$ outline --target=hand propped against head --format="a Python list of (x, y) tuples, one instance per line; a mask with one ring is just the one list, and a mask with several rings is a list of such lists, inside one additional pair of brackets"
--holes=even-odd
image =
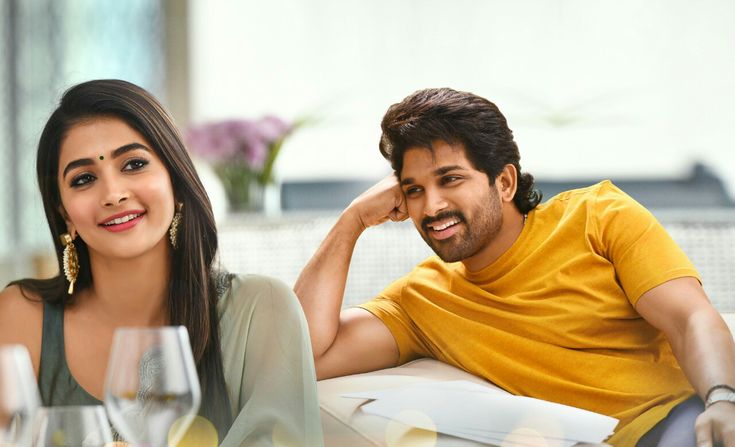
[(312, 258), (303, 270), (296, 283), (294, 289), (302, 305), (309, 327), (317, 375), (320, 379), (396, 366), (398, 361), (398, 347), (391, 333), (383, 323), (364, 309), (347, 309), (343, 315), (341, 310), (349, 266), (356, 243), (363, 231), (369, 227), (379, 225), (389, 220), (402, 221), (408, 218), (405, 198), (396, 176), (390, 175), (377, 183), (359, 196), (347, 207)]
[(389, 175), (374, 185), (355, 199), (353, 201), (344, 212), (344, 214), (353, 216), (359, 223), (363, 230), (369, 227), (379, 225), (389, 220), (396, 222), (406, 220), (408, 216), (406, 205), (405, 197), (401, 189), (397, 178), (393, 175)]

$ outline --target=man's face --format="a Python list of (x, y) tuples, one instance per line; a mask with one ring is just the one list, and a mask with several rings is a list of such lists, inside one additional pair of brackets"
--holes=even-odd
[(444, 262), (453, 262), (466, 260), (478, 254), (496, 238), (502, 228), (502, 204), (496, 188), (485, 173), (476, 170), (466, 156), (464, 147), (460, 142), (452, 145), (442, 141), (432, 143), (433, 151), (423, 147), (413, 147), (406, 150), (400, 175), (402, 189), (406, 198), (408, 213), (422, 237)]

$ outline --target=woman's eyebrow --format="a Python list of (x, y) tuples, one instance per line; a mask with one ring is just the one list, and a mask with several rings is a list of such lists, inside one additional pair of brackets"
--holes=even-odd
[(142, 144), (138, 143), (131, 143), (120, 147), (116, 149), (112, 152), (112, 159), (117, 158), (127, 152), (137, 149), (142, 149), (150, 153), (151, 149)]
[(94, 163), (92, 159), (88, 158), (83, 158), (85, 159), (79, 159), (72, 161), (65, 166), (63, 173), (63, 177), (65, 178), (69, 171), (77, 167), (93, 165)]
[[(113, 159), (118, 157), (128, 152), (133, 150), (140, 149), (150, 152), (150, 148), (149, 148), (142, 144), (138, 143), (131, 143), (120, 147), (114, 150), (111, 155)], [(66, 177), (69, 171), (77, 167), (84, 166), (89, 166), (94, 164), (94, 161), (90, 158), (85, 158), (72, 161), (65, 166), (63, 173), (63, 177)]]

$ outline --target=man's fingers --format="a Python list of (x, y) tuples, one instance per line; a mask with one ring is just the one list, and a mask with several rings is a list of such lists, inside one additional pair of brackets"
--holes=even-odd
[(409, 216), (408, 214), (406, 201), (404, 196), (401, 190), (399, 188), (399, 201), (397, 205), (391, 213), (391, 220), (396, 221), (402, 221), (406, 220)]
[(406, 220), (408, 218), (408, 214), (398, 209), (395, 209), (389, 213), (389, 217), (391, 221), (397, 222)]
[(695, 425), (695, 431), (696, 435), (697, 447), (713, 447), (712, 430), (712, 425), (711, 420), (699, 417)]
[(721, 445), (724, 447), (735, 447), (735, 422), (731, 419), (727, 419), (718, 425), (718, 432), (715, 437), (714, 441), (719, 443), (715, 445)]
[(731, 447), (735, 446), (735, 431), (731, 431), (729, 432), (724, 434), (722, 441), (722, 445), (726, 447)]

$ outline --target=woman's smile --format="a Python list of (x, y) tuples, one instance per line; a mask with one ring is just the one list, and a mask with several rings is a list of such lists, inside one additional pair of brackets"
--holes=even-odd
[(132, 210), (113, 215), (101, 222), (99, 226), (110, 232), (122, 232), (134, 227), (136, 225), (145, 217), (145, 210)]

